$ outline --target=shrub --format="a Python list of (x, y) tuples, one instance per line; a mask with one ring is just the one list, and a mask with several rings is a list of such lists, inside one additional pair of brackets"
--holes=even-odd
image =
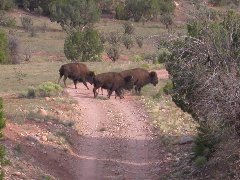
[(121, 37), (118, 32), (110, 32), (108, 36), (107, 35), (107, 40), (110, 45), (115, 46), (119, 44), (121, 40)]
[(130, 22), (128, 21), (123, 23), (124, 33), (125, 34), (131, 35), (134, 34), (135, 29), (134, 28), (133, 24)]
[(173, 90), (173, 84), (171, 80), (167, 81), (167, 82), (163, 88), (163, 92), (167, 95), (171, 94)]
[(139, 48), (142, 48), (143, 44), (143, 37), (141, 36), (136, 36), (136, 38), (135, 39), (137, 44)]
[(105, 33), (101, 33), (100, 35), (100, 39), (103, 45), (104, 44), (105, 44), (107, 40), (106, 34)]
[(126, 34), (126, 36), (125, 34), (122, 38), (123, 43), (126, 48), (127, 49), (131, 49), (132, 48), (134, 44), (133, 40), (131, 36)]
[(15, 0), (1, 0), (0, 3), (0, 9), (3, 10), (8, 10), (13, 8), (15, 4), (14, 1)]
[(137, 62), (139, 62), (143, 61), (144, 58), (142, 56), (138, 55), (134, 55), (132, 59), (132, 61)]
[(10, 55), (11, 59), (11, 63), (14, 64), (19, 64), (21, 61), (20, 56), (19, 58), (20, 48), (20, 43), (18, 39), (15, 35), (9, 35), (8, 40)]
[(41, 97), (47, 97), (59, 95), (62, 91), (62, 87), (60, 85), (52, 83), (53, 82), (45, 82), (41, 84), (37, 87), (29, 87), (26, 93), (24, 93), (20, 94), (20, 97), (32, 98)]
[(6, 64), (10, 62), (10, 57), (8, 45), (8, 40), (7, 36), (5, 32), (0, 30), (0, 64)]
[(87, 31), (78, 31), (68, 36), (65, 41), (64, 46), (64, 52), (67, 58), (73, 61), (79, 60), (84, 61), (96, 61), (100, 59), (100, 56), (103, 50), (103, 46), (98, 33), (96, 30), (90, 29), (85, 30)]
[(42, 23), (39, 29), (41, 30), (39, 31), (42, 31), (44, 33), (47, 31), (48, 27), (47, 23), (45, 22), (43, 23)]
[(0, 11), (0, 24), (1, 26), (10, 27), (15, 27), (16, 26), (16, 22), (15, 18), (13, 18), (6, 16), (6, 15), (5, 11)]
[(156, 57), (157, 55), (157, 59), (158, 63), (164, 63), (170, 58), (171, 54), (171, 53), (168, 49), (164, 48), (160, 48), (158, 51)]
[(26, 17), (21, 17), (21, 21), (22, 25), (26, 32), (29, 32), (31, 29), (33, 25), (33, 21), (31, 17), (25, 16)]
[(107, 50), (107, 56), (114, 62), (118, 60), (119, 56), (119, 49), (115, 46), (111, 47)]
[(121, 20), (127, 20), (127, 14), (124, 8), (124, 5), (121, 3), (120, 3), (116, 6), (115, 10), (116, 14), (115, 13), (115, 18)]
[(211, 18), (208, 13), (203, 14), (207, 17), (202, 18), (200, 29), (195, 33), (195, 37), (188, 36), (176, 38), (169, 46), (172, 53), (166, 64), (166, 68), (171, 76), (173, 83), (173, 89), (172, 98), (178, 107), (192, 115), (193, 119), (198, 122), (200, 126), (198, 130), (199, 134), (196, 140), (196, 146), (194, 150), (196, 157), (203, 156), (208, 159), (217, 149), (217, 144), (227, 132), (233, 136), (240, 135), (240, 125), (239, 121), (240, 113), (240, 98), (238, 93), (240, 88), (239, 79), (239, 57), (240, 53), (239, 49), (240, 41), (240, 16), (232, 11), (222, 14), (222, 19), (215, 20)]
[(3, 107), (3, 100), (0, 96), (0, 136), (1, 138), (3, 134), (2, 133), (2, 129), (5, 127), (6, 123), (4, 116)]

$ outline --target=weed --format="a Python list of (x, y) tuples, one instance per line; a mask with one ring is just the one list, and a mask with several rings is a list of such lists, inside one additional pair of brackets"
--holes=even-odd
[(204, 156), (198, 156), (194, 161), (194, 162), (197, 167), (201, 167), (205, 165), (207, 161), (207, 158)]
[(58, 84), (55, 84), (51, 82), (45, 82), (39, 85), (39, 86), (35, 88), (36, 87), (29, 87), (27, 91), (28, 92), (24, 92), (20, 94), (20, 97), (32, 98), (39, 97), (47, 97), (59, 95), (62, 91), (61, 85), (60, 87)]
[(67, 143), (72, 144), (72, 142), (70, 140), (69, 136), (63, 131), (58, 131), (56, 134), (57, 137), (61, 137), (60, 138), (58, 142), (58, 144), (65, 144), (67, 141)]
[(33, 21), (31, 17), (25, 16), (26, 17), (21, 17), (21, 21), (22, 25), (25, 30), (25, 31), (29, 32), (31, 29), (33, 25)]

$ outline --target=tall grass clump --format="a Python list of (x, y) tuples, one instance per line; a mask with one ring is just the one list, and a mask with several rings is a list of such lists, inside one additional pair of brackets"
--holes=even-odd
[(10, 62), (10, 57), (8, 45), (8, 39), (6, 33), (2, 30), (0, 28), (0, 64), (6, 64)]

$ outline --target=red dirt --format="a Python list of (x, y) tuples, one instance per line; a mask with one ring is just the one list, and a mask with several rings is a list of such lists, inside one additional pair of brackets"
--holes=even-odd
[[(3, 142), (7, 148), (13, 165), (5, 168), (6, 179), (38, 179), (44, 174), (48, 175), (53, 179), (63, 180), (94, 179), (158, 179), (169, 171), (166, 162), (166, 157), (159, 137), (155, 134), (151, 125), (151, 119), (145, 111), (143, 105), (133, 96), (126, 94), (124, 99), (115, 99), (113, 95), (111, 99), (107, 99), (106, 94), (102, 95), (95, 99), (93, 97), (92, 86), (89, 91), (82, 84), (78, 84), (78, 90), (74, 89), (73, 85), (65, 90), (70, 96), (77, 100), (79, 109), (79, 114), (74, 114), (79, 119), (78, 125), (73, 129), (59, 124), (55, 124), (54, 121), (44, 122), (25, 121), (24, 124), (19, 125), (9, 122), (4, 130), (5, 138)], [(55, 142), (50, 140), (48, 135), (55, 132), (65, 132), (69, 140), (69, 144), (66, 146), (59, 145)], [(167, 78), (167, 72), (164, 70), (158, 70), (159, 79), (163, 79)], [(19, 151), (20, 155), (14, 154)], [(64, 110), (62, 106), (58, 108)]]
[(76, 179), (110, 179), (114, 178), (121, 179), (157, 179), (162, 172), (161, 168), (162, 157), (159, 153), (159, 142), (152, 133), (148, 115), (144, 111), (142, 105), (130, 96), (126, 96), (125, 99), (120, 100), (113, 97), (109, 100), (104, 95), (96, 99), (93, 98), (92, 88), (88, 91), (83, 85), (78, 85), (78, 90), (68, 87), (67, 92), (77, 100), (84, 107), (83, 110), (82, 124), (81, 131), (84, 133), (82, 137), (74, 139), (73, 151), (76, 157), (72, 168), (75, 173), (74, 175)]

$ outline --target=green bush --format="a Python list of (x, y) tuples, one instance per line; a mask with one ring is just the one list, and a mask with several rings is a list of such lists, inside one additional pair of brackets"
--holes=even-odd
[(118, 50), (117, 46), (114, 46), (110, 47), (107, 51), (107, 56), (114, 62), (118, 60), (119, 58), (119, 48)]
[(124, 5), (121, 3), (120, 3), (116, 6), (115, 10), (116, 14), (115, 13), (115, 18), (121, 20), (127, 20), (127, 14), (124, 8)]
[(133, 39), (131, 36), (131, 35), (126, 34), (122, 37), (122, 41), (124, 45), (126, 48), (127, 49), (131, 49), (132, 48), (134, 44)]
[(1, 0), (0, 3), (0, 9), (3, 10), (7, 10), (12, 9), (15, 5), (15, 4), (14, 0)]
[(6, 27), (16, 27), (16, 22), (15, 18), (10, 17), (6, 15), (5, 11), (1, 11), (0, 9), (0, 25)]
[(8, 43), (8, 39), (6, 33), (4, 31), (0, 30), (0, 64), (6, 64), (10, 62), (10, 57)]
[(170, 58), (171, 54), (171, 53), (168, 49), (164, 48), (162, 48), (158, 50), (157, 55), (157, 59), (158, 63), (164, 63)]
[(144, 58), (142, 56), (138, 55), (134, 55), (132, 59), (132, 61), (136, 62), (140, 62), (144, 60)]
[(81, 60), (82, 61), (97, 61), (101, 59), (100, 57), (103, 50), (103, 45), (101, 41), (100, 37), (97, 31), (93, 29), (88, 29), (85, 31), (78, 31), (72, 34), (66, 38), (64, 45), (64, 52), (67, 58), (73, 61)]
[(134, 34), (135, 29), (134, 28), (133, 24), (131, 22), (127, 21), (123, 23), (124, 33), (125, 34), (131, 35)]
[(50, 82), (45, 82), (36, 87), (29, 87), (27, 91), (27, 92), (22, 93), (21, 92), (20, 97), (32, 98), (41, 97), (45, 97), (56, 96), (62, 93), (62, 89), (63, 90), (61, 86), (57, 84)]
[(163, 92), (167, 95), (171, 94), (173, 90), (173, 84), (171, 80), (167, 81), (167, 82), (163, 88)]

